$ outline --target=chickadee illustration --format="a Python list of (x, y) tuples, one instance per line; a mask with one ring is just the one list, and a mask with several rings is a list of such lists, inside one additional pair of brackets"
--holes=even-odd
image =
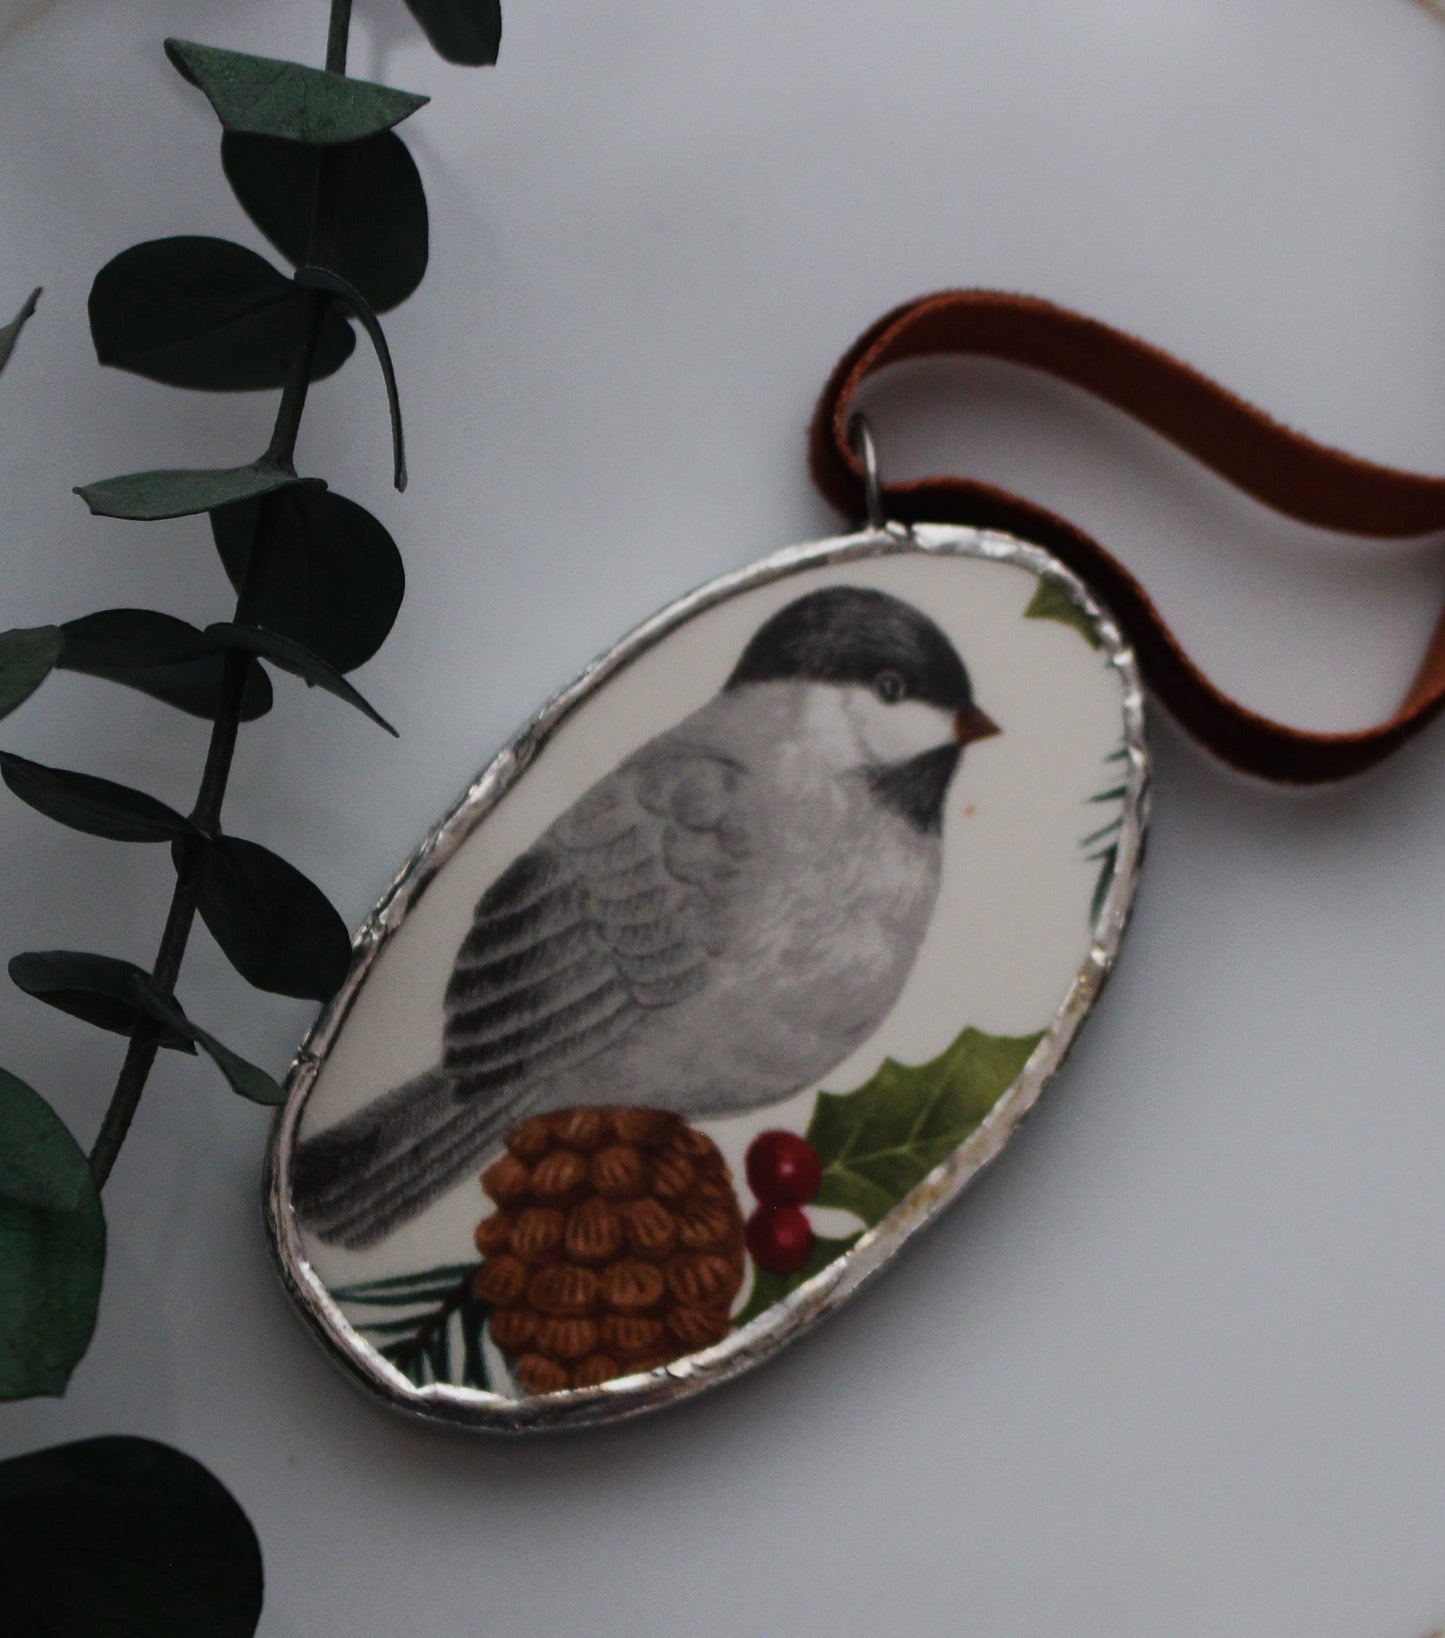
[(718, 696), (626, 758), (560, 817), (484, 893), (449, 977), (441, 1063), (298, 1145), (291, 1194), (300, 1219), (321, 1238), (356, 1250), (376, 1243), (448, 1190), (523, 1116), (576, 1105), (626, 1103), (699, 1116), (733, 1114), (780, 1101), (824, 1077), (878, 1028), (900, 995), (929, 924), (941, 880), (944, 800), (965, 746), (1000, 731), (974, 702), (967, 669), (939, 627), (909, 604), (877, 590), (835, 586), (797, 598), (758, 628)]

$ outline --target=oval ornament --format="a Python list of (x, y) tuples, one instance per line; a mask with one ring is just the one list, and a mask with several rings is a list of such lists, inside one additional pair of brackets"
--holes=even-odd
[(1142, 695), (1133, 657), (1112, 620), (1074, 575), (1043, 550), (995, 532), (917, 525), (794, 547), (700, 589), (655, 616), (585, 671), (496, 756), (415, 854), (360, 932), (352, 973), (296, 1057), (271, 1149), (267, 1196), (272, 1245), (290, 1291), (333, 1356), (391, 1405), (465, 1427), (503, 1432), (594, 1423), (664, 1405), (740, 1374), (841, 1304), (998, 1153), (1058, 1067), (1112, 967), (1135, 889), (1148, 802)]

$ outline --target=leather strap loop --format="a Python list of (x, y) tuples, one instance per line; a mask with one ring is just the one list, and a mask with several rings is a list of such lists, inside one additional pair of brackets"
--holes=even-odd
[[(1297, 520), (1340, 532), (1385, 539), (1405, 539), (1445, 528), (1445, 479), (1392, 470), (1315, 443), (1283, 426), (1178, 360), (1118, 330), (1045, 301), (990, 291), (948, 291), (920, 298), (885, 315), (860, 337), (838, 363), (820, 397), (810, 433), (810, 462), (815, 484), (844, 513), (862, 516), (864, 476), (845, 435), (854, 398), (863, 380), (904, 359), (938, 355), (990, 357), (1037, 369), (1090, 392), (1134, 417), (1258, 500)], [(1246, 773), (1283, 783), (1310, 784), (1348, 777), (1376, 764), (1426, 726), (1445, 705), (1445, 613), (1437, 625), (1416, 678), (1395, 716), (1367, 730), (1323, 734), (1286, 726), (1251, 710), (1219, 690), (1186, 654), (1140, 583), (1094, 539), (1057, 515), (996, 487), (960, 477), (933, 477), (882, 488), (890, 514), (904, 522), (949, 522), (1007, 531), (1046, 547), (1083, 577), (1108, 604), (1135, 646), (1145, 679), (1186, 731), (1220, 758)]]

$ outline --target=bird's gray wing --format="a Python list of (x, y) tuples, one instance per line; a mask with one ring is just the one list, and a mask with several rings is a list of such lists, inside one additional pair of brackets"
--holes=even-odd
[(447, 988), (443, 1064), (460, 1097), (514, 1094), (585, 1062), (617, 1042), (654, 1009), (669, 1007), (705, 987), (710, 960), (724, 947), (728, 893), (752, 851), (746, 771), (739, 763), (704, 747), (666, 739), (634, 756), (589, 791), (498, 879), (481, 900)]

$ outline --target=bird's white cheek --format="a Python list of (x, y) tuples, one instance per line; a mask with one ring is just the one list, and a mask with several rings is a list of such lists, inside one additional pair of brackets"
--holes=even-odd
[(906, 760), (949, 743), (953, 739), (952, 719), (949, 713), (934, 706), (915, 701), (905, 701), (890, 705), (878, 700), (869, 690), (849, 690), (854, 696), (848, 703), (866, 759), (870, 764), (888, 764)]
[(873, 700), (864, 690), (842, 688), (834, 685), (808, 685), (800, 720), (800, 741), (806, 746), (809, 757), (838, 772), (854, 768), (872, 760), (860, 711), (862, 699)]

